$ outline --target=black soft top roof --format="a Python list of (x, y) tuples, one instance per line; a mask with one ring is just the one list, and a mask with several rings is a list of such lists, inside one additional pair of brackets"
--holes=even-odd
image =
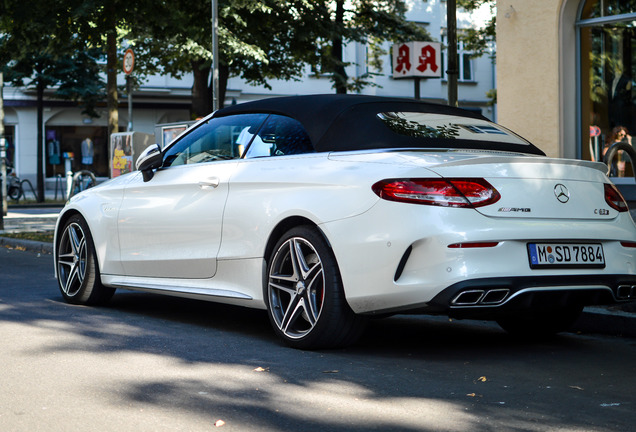
[(408, 99), (360, 95), (326, 94), (322, 95), (293, 96), (264, 99), (230, 106), (216, 112), (214, 117), (251, 113), (266, 113), (284, 115), (298, 120), (305, 128), (317, 152), (359, 150), (389, 148), (441, 148), (495, 150), (545, 155), (541, 150), (529, 143), (527, 145), (501, 142), (440, 138), (425, 138), (400, 135), (392, 131), (376, 114), (386, 112), (416, 112), (451, 115), (488, 121), (484, 116), (469, 111), (444, 105), (434, 104)]

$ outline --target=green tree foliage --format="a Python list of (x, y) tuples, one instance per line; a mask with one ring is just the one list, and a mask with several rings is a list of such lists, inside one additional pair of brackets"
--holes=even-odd
[(99, 78), (95, 51), (85, 49), (83, 41), (73, 32), (71, 8), (63, 2), (49, 2), (42, 0), (19, 1), (15, 0), (4, 0), (0, 14), (0, 66), (4, 73), (4, 80), (15, 85), (35, 88), (37, 97), (37, 181), (38, 201), (44, 201), (43, 146), (43, 105), (44, 93), (47, 88), (56, 86), (55, 94), (59, 97), (82, 102), (85, 114), (95, 115), (94, 106), (101, 97), (101, 89), (103, 84)]
[[(343, 61), (342, 50), (345, 43), (355, 41), (369, 44), (369, 62), (371, 69), (380, 67), (381, 45), (384, 41), (404, 41), (430, 38), (423, 28), (405, 20), (406, 7), (403, 0), (314, 1), (310, 0), (219, 0), (219, 38), (220, 100), (224, 101), (227, 79), (231, 76), (238, 76), (251, 83), (269, 87), (268, 81), (275, 79), (300, 79), (308, 64), (319, 74), (324, 74), (332, 80), (336, 91), (357, 90), (370, 82), (366, 79), (373, 73), (351, 80), (347, 75), (344, 68), (350, 64)], [(196, 118), (211, 111), (211, 24), (208, 18), (211, 14), (210, 2), (184, 0), (158, 2), (154, 5), (155, 15), (143, 15), (127, 36), (131, 43), (145, 58), (152, 59), (155, 69), (178, 77), (190, 72), (194, 75), (192, 115)]]
[[(418, 40), (431, 40), (430, 36), (423, 27), (405, 20), (407, 8), (405, 0), (337, 0), (315, 2), (316, 7), (320, 12), (324, 28), (319, 30), (325, 32), (317, 36), (318, 45), (316, 51), (319, 55), (311, 63), (315, 69), (330, 75), (336, 92), (358, 91), (371, 83), (368, 79), (382, 70), (381, 56), (387, 53), (382, 49), (383, 42), (406, 42)], [(351, 64), (343, 60), (343, 49), (345, 44), (351, 42), (366, 43), (368, 48), (368, 73), (350, 80), (345, 68)]]
[[(288, 80), (301, 75), (307, 52), (311, 52), (313, 45), (313, 33), (306, 28), (305, 21), (312, 2), (297, 0), (288, 1), (270, 0), (259, 1), (251, 0), (220, 0), (218, 4), (219, 22), (219, 61), (221, 92), (219, 100), (224, 100), (226, 83), (229, 76), (239, 76), (251, 83), (268, 86), (268, 81), (275, 78)], [(212, 61), (211, 12), (211, 3), (191, 0), (157, 2), (154, 6), (155, 14), (142, 16), (125, 36), (139, 56), (148, 60), (148, 68), (178, 77), (192, 73), (194, 77), (192, 115), (197, 118), (211, 112), (211, 65)]]
[(476, 57), (489, 53), (492, 45), (496, 40), (496, 0), (457, 0), (457, 5), (465, 10), (469, 12), (475, 11), (485, 5), (488, 5), (492, 13), (491, 18), (483, 28), (471, 28), (463, 30), (458, 35), (458, 39), (463, 42), (466, 50), (475, 53)]

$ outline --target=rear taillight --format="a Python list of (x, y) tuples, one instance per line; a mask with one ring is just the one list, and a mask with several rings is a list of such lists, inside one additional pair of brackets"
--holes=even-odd
[(457, 249), (480, 248), (488, 248), (495, 247), (500, 243), (498, 242), (468, 242), (464, 243), (457, 243), (448, 245), (448, 248)]
[(438, 179), (421, 178), (419, 179), (390, 179), (380, 181), (373, 185), (372, 189), (382, 199), (399, 202), (450, 207), (479, 207), (495, 203), (500, 199), (500, 195), (494, 187), (484, 179), (461, 178), (449, 179)]
[(614, 209), (620, 212), (624, 212), (628, 211), (628, 207), (626, 202), (621, 194), (614, 184), (604, 184), (604, 189), (605, 199), (608, 205)]

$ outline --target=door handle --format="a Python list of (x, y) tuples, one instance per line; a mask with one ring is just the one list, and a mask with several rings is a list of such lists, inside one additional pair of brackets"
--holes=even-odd
[(198, 184), (201, 189), (215, 188), (218, 187), (220, 182), (218, 178), (215, 177), (200, 181)]

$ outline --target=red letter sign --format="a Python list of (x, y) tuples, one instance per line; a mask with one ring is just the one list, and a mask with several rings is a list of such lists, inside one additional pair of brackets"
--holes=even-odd
[(407, 42), (393, 45), (392, 49), (393, 69), (393, 78), (421, 77), (430, 78), (441, 78), (441, 44), (434, 42)]

